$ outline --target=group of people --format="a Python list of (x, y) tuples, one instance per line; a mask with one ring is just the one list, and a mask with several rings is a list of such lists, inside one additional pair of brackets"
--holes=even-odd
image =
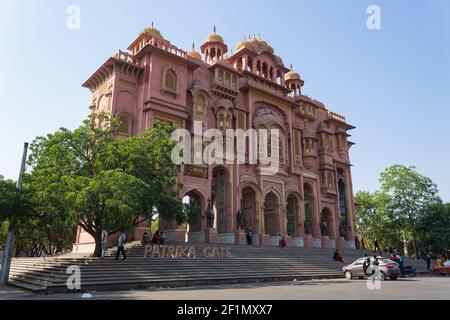
[[(120, 228), (118, 240), (117, 245), (116, 260), (118, 260), (120, 254), (121, 255), (122, 255), (124, 260), (127, 260), (126, 256), (125, 247), (126, 239), (126, 235), (124, 231), (124, 227)], [(106, 257), (107, 251), (107, 244), (109, 233), (107, 230), (103, 230), (101, 234), (101, 238), (102, 250), (101, 257), (102, 259)]]
[[(152, 235), (146, 232), (144, 232), (143, 236), (141, 241), (142, 245), (146, 245), (150, 243), (159, 245), (163, 245), (165, 243), (166, 237), (165, 233), (162, 230), (161, 232), (158, 230)], [(126, 235), (123, 227), (119, 230), (119, 235), (117, 243), (117, 248), (116, 255), (115, 259), (118, 260), (120, 255), (124, 258), (122, 259), (127, 260), (125, 249)], [(102, 259), (106, 257), (107, 251), (107, 245), (108, 237), (110, 233), (106, 230), (103, 230), (101, 236), (102, 251), (101, 256)]]
[(146, 232), (143, 234), (141, 242), (143, 246), (147, 245), (148, 244), (162, 245), (165, 243), (166, 237), (165, 233), (162, 230), (161, 233), (158, 229), (151, 237), (151, 233), (150, 235)]

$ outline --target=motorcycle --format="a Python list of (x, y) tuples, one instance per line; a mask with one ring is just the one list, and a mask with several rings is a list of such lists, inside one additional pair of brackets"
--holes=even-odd
[(414, 266), (410, 265), (406, 266), (404, 266), (403, 269), (402, 276), (416, 277), (416, 268)]

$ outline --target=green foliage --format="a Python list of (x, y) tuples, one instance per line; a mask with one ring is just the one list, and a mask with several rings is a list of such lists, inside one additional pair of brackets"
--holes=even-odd
[(183, 207), (184, 217), (185, 215), (185, 221), (183, 222), (186, 222), (191, 225), (195, 225), (199, 223), (200, 222), (201, 214), (201, 210), (194, 198), (190, 198), (189, 203), (185, 203)]
[[(423, 222), (427, 216), (433, 212), (432, 208), (441, 204), (437, 188), (431, 179), (422, 175), (412, 166), (393, 165), (380, 174), (381, 190), (372, 194), (368, 192), (359, 192), (355, 195), (356, 213), (356, 220), (360, 234), (371, 242), (378, 238), (383, 248), (404, 248), (404, 251), (413, 250), (416, 257), (419, 257), (419, 248), (422, 244), (422, 239), (427, 239), (432, 242), (433, 236), (427, 237), (427, 233), (431, 234), (435, 231), (427, 231)], [(445, 244), (441, 241), (438, 247)]]
[(78, 224), (96, 239), (96, 255), (100, 254), (100, 237), (103, 229), (115, 232), (122, 227), (130, 227), (153, 217), (157, 213), (165, 219), (178, 219), (181, 223), (185, 219), (180, 202), (177, 197), (177, 184), (174, 178), (180, 169), (172, 163), (170, 156), (174, 143), (171, 139), (171, 132), (175, 128), (168, 124), (161, 123), (139, 136), (122, 139), (116, 138), (115, 133), (118, 123), (104, 115), (97, 115), (84, 121), (82, 125), (73, 131), (63, 128), (45, 137), (38, 137), (31, 145), (32, 154), (29, 159), (29, 164), (32, 168), (32, 174), (27, 177), (24, 188), (29, 188), (34, 209), (52, 221), (58, 221), (63, 228), (71, 229)]
[(444, 204), (436, 204), (428, 207), (417, 223), (417, 230), (419, 247), (428, 252), (442, 253), (446, 251), (450, 250), (450, 204), (442, 205)]

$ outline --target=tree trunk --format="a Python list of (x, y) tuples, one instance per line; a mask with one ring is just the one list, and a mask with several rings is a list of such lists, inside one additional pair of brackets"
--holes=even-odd
[(415, 254), (415, 259), (417, 260), (419, 259), (419, 255), (417, 245), (416, 233), (414, 229), (413, 234), (413, 246)]
[(101, 235), (101, 231), (99, 232), (98, 232), (93, 235), (95, 242), (94, 258), (95, 257), (101, 257), (102, 251)]

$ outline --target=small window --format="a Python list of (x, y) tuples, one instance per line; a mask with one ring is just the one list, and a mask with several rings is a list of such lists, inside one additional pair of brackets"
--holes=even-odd
[(195, 115), (198, 117), (203, 118), (205, 114), (206, 102), (204, 96), (199, 94), (195, 98), (194, 105)]
[(163, 90), (167, 90), (173, 93), (176, 93), (177, 89), (177, 74), (174, 69), (170, 67), (171, 68), (168, 68), (164, 71), (162, 88)]
[(131, 135), (132, 123), (131, 117), (125, 114), (121, 114), (123, 115), (119, 115), (118, 119), (120, 123), (117, 132), (118, 134), (127, 135)]

